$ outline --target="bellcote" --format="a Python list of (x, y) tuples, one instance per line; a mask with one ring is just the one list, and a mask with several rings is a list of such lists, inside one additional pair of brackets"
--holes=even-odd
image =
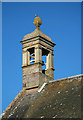
[[(52, 79), (54, 78), (54, 72), (52, 72), (56, 69), (54, 69), (53, 60), (53, 47), (57, 44), (53, 43), (52, 39), (43, 33), (40, 29), (40, 27), (42, 24), (40, 17), (39, 17), (36, 15), (34, 19), (34, 22), (33, 22), (36, 27), (34, 31), (32, 33), (25, 35), (22, 41), (21, 42), (23, 45), (23, 53), (22, 51), (23, 55), (23, 62), (22, 66), (23, 70), (23, 86), (27, 87), (31, 87), (35, 85), (38, 86), (42, 83), (41, 81), (45, 82), (45, 81), (47, 78), (51, 80)], [(46, 63), (44, 62), (42, 57), (45, 56), (46, 56)], [(45, 80), (44, 79), (42, 80), (38, 79), (42, 76), (44, 76)], [(44, 69), (42, 69), (42, 66), (46, 66), (46, 68)], [(33, 77), (33, 73), (34, 75), (35, 76), (34, 79)], [(38, 74), (37, 76), (36, 76), (37, 72)], [(40, 74), (41, 72), (41, 75), (38, 75)], [(35, 78), (35, 77), (39, 77), (37, 78)], [(33, 82), (30, 81), (32, 80)]]

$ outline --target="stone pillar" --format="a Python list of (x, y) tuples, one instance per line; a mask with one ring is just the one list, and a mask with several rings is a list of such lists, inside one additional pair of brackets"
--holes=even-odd
[(47, 56), (47, 60), (46, 67), (45, 74), (53, 78), (52, 79), (54, 78), (54, 73), (53, 60), (53, 52), (49, 52)]
[(35, 63), (40, 62), (42, 63), (42, 48), (38, 47), (35, 47)]
[(47, 54), (47, 58), (46, 69), (54, 68), (53, 67), (53, 52), (49, 52), (48, 56)]
[(23, 51), (23, 65), (21, 66), (27, 66), (28, 64), (28, 58), (27, 60), (28, 56), (27, 51)]
[(30, 63), (30, 53), (31, 52), (27, 51), (27, 55), (28, 59), (27, 57), (28, 61), (28, 66)]
[(46, 69), (48, 69), (50, 67), (49, 64), (50, 66), (49, 61), (49, 55), (47, 55), (47, 57), (46, 62), (47, 60), (46, 65)]
[(50, 68), (53, 68), (53, 52), (50, 52), (49, 54), (49, 58)]

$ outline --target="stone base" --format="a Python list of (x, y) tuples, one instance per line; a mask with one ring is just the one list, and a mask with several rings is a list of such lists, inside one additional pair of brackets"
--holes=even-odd
[(26, 77), (23, 82), (23, 87), (27, 89), (35, 88), (36, 87), (40, 88), (43, 84), (44, 83), (54, 79), (51, 78), (53, 77), (50, 77), (42, 73), (38, 72), (34, 73), (33, 73)]
[(50, 69), (45, 70), (45, 74), (53, 78), (51, 79), (54, 79), (54, 71), (55, 69), (54, 68), (50, 68)]
[[(23, 87), (29, 88), (30, 87), (38, 86), (39, 84), (39, 74), (37, 73), (42, 72), (42, 65), (40, 64), (32, 64), (30, 65), (29, 65), (25, 67), (23, 67)], [(36, 74), (35, 75), (35, 73), (36, 73)]]
[(29, 89), (34, 88), (37, 86), (39, 87), (37, 88), (41, 87), (44, 82), (49, 82), (47, 81), (53, 80), (53, 76), (54, 78), (53, 73), (53, 69), (49, 69), (45, 71), (45, 73), (42, 72), (42, 64), (38, 63), (34, 64), (33, 64), (23, 67), (23, 88)]

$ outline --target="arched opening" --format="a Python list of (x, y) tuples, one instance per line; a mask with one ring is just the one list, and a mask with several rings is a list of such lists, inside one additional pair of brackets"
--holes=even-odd
[(34, 48), (35, 47), (31, 48), (28, 50), (30, 53), (29, 60), (30, 58), (30, 64), (34, 64), (35, 60), (35, 57)]
[(42, 66), (42, 71), (46, 69), (46, 55), (43, 55), (42, 58), (43, 65)]
[(42, 73), (46, 74), (45, 73), (45, 71), (47, 62), (46, 58), (47, 60), (47, 56), (49, 52), (49, 51), (43, 48), (42, 51), (42, 63), (43, 61), (42, 69)]

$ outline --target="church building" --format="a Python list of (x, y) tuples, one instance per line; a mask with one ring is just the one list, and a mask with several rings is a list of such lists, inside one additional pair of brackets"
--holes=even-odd
[(51, 38), (43, 33), (40, 29), (40, 27), (42, 24), (41, 18), (36, 15), (35, 16), (34, 21), (33, 23), (36, 27), (34, 31), (32, 33), (25, 35), (21, 43), (23, 45), (22, 49), (23, 49), (22, 55), (23, 59), (22, 67), (21, 65), (23, 72), (23, 87), (22, 89), (15, 98), (4, 111), (1, 115), (3, 119), (8, 119), (8, 120), (12, 118), (23, 118), (21, 119), (28, 118), (63, 118), (61, 119), (68, 118), (82, 118), (81, 103), (81, 85), (83, 78), (83, 74), (78, 75), (60, 79), (54, 80), (54, 70), (57, 68), (54, 68), (54, 64), (53, 57), (54, 56), (53, 49), (56, 44), (54, 43), (53, 42)]

